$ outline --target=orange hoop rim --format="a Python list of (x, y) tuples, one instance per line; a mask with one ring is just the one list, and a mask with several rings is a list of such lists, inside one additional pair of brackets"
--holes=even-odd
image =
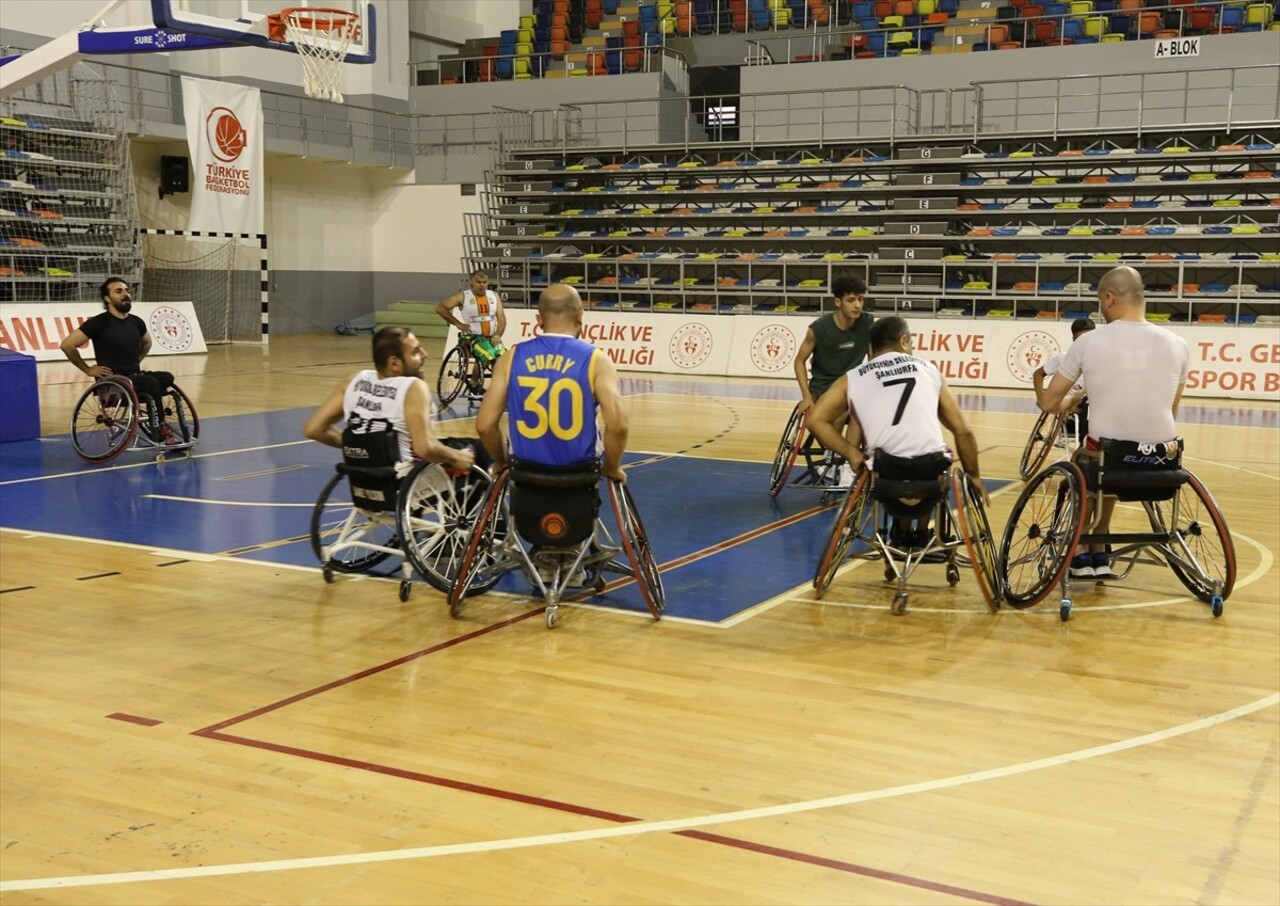
[(290, 23), (299, 28), (316, 31), (334, 31), (357, 24), (361, 14), (351, 10), (321, 7), (289, 7), (283, 9), (277, 14), (282, 21)]

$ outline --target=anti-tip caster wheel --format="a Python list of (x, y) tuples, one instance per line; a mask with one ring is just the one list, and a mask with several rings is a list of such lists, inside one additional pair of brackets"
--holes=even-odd
[(545, 613), (545, 621), (547, 629), (554, 629), (558, 624), (558, 606), (552, 605), (546, 608)]
[(332, 584), (334, 581), (334, 572), (332, 568), (327, 565), (322, 568), (322, 575), (326, 584)]
[(1068, 598), (1063, 598), (1060, 603), (1059, 612), (1061, 622), (1067, 622), (1070, 618), (1072, 607), (1072, 601)]
[(884, 579), (887, 581), (893, 581), (897, 578), (894, 569), (890, 566), (886, 566), (884, 570)]
[(1224, 610), (1224, 600), (1221, 595), (1214, 595), (1211, 599), (1210, 604), (1213, 617), (1217, 618), (1221, 616)]
[(953, 587), (957, 585), (960, 579), (959, 569), (953, 564), (948, 564), (946, 571), (946, 578), (949, 586)]
[(905, 613), (908, 603), (908, 594), (905, 592), (899, 592), (894, 595), (891, 607), (891, 612), (895, 615), (901, 615)]
[(399, 599), (402, 603), (408, 601), (410, 597), (412, 589), (412, 582), (408, 579), (403, 579), (399, 585)]

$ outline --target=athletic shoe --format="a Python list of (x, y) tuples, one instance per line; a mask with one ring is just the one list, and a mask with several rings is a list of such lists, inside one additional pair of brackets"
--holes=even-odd
[(1070, 578), (1075, 579), (1083, 579), (1094, 578), (1096, 574), (1093, 564), (1092, 555), (1086, 553), (1084, 554), (1077, 554), (1072, 560), (1069, 572)]
[(1115, 580), (1119, 576), (1113, 571), (1110, 561), (1109, 553), (1094, 553), (1092, 556), (1093, 570), (1093, 574), (1096, 579), (1103, 580)]
[(173, 445), (178, 445), (182, 443), (181, 438), (176, 435), (168, 425), (162, 425), (159, 430), (159, 442), (164, 445), (168, 446)]
[(838, 469), (838, 473), (837, 486), (841, 488), (851, 488), (854, 483), (854, 473), (851, 466), (847, 462), (841, 464)]

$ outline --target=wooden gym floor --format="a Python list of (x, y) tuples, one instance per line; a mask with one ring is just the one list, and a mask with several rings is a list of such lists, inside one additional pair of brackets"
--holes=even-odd
[[(157, 528), (138, 499), (156, 482), (194, 474), (203, 497), (219, 493), (205, 469), (257, 448), (272, 486), (305, 477), (313, 500), (335, 456), (298, 440), (302, 416), (343, 376), (366, 363), (368, 339), (315, 336), (165, 361), (197, 403), (205, 437), (194, 458), (159, 465), (135, 458), (107, 473), (77, 463), (65, 434), (70, 408), (87, 383), (67, 365), (40, 365), (45, 440), (0, 451), (0, 903), (1280, 903), (1280, 569), (1280, 419), (1276, 404), (1187, 400), (1180, 423), (1192, 467), (1214, 494), (1232, 529), (1240, 565), (1236, 589), (1217, 621), (1165, 569), (1149, 566), (1079, 596), (1072, 621), (1060, 623), (1055, 605), (989, 614), (969, 573), (951, 590), (938, 567), (920, 568), (907, 615), (894, 617), (877, 566), (848, 568), (820, 603), (803, 581), (776, 594), (743, 594), (754, 577), (811, 573), (832, 514), (798, 489), (785, 490), (749, 558), (711, 556), (666, 574), (670, 596), (736, 597), (731, 617), (652, 621), (611, 607), (570, 607), (550, 633), (528, 595), (492, 594), (470, 600), (462, 620), (451, 620), (440, 595), (423, 584), (401, 605), (391, 582), (356, 578), (325, 586), (316, 567), (224, 546), (207, 506)], [(786, 383), (673, 378), (629, 380), (632, 483), (660, 556), (686, 537), (710, 551), (737, 531), (732, 522), (766, 495), (768, 464), (795, 394)], [(982, 449), (983, 477), (998, 482), (990, 518), (999, 531), (1017, 494), (1016, 461), (1033, 419), (1029, 393), (960, 391)], [(665, 493), (688, 501), (684, 518), (652, 520)], [(788, 518), (813, 527), (806, 536), (769, 532)], [(473, 433), (460, 416), (447, 433)]]

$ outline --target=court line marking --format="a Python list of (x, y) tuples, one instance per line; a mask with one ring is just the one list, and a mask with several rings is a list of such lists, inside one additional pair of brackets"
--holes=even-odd
[[(0, 487), (57, 479), (110, 473), (111, 472), (166, 465), (180, 460), (169, 460), (158, 462), (152, 459), (143, 462), (113, 465), (109, 465), (96, 469), (89, 469), (0, 481)], [(305, 440), (278, 443), (237, 449), (195, 454), (181, 458), (190, 460), (210, 458), (296, 446), (314, 444), (311, 440)]]
[(246, 478), (259, 477), (277, 474), (285, 472), (310, 468), (310, 464), (300, 463), (234, 475), (216, 477), (212, 480), (219, 481), (232, 481)]
[(0, 892), (81, 887), (261, 873), (401, 861), (510, 850), (688, 830), (723, 824), (786, 816), (954, 788), (1044, 770), (1138, 748), (1197, 732), (1280, 704), (1280, 693), (1273, 694), (1207, 717), (1135, 737), (1052, 756), (980, 771), (886, 788), (763, 807), (674, 819), (636, 822), (602, 828), (466, 843), (448, 844), (372, 852), (180, 868), (0, 881)]

